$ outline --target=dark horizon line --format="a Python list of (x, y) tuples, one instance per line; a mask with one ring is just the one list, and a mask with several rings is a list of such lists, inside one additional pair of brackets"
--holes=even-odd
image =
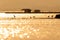
[[(25, 12), (28, 13), (60, 13), (60, 12)], [(6, 13), (26, 13), (24, 12), (3, 12)]]

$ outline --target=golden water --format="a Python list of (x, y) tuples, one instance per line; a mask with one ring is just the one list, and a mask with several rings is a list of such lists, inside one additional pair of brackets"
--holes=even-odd
[(6, 19), (7, 20), (0, 20), (0, 40), (60, 40), (60, 19), (14, 19), (10, 20)]

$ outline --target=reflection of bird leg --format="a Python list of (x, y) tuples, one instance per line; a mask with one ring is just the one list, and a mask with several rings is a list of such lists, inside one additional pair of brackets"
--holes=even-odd
[(53, 18), (53, 14), (51, 17)]
[(32, 19), (34, 17), (31, 16), (28, 18)]
[(13, 15), (15, 19), (15, 17), (17, 16)]
[(30, 17), (30, 19), (35, 19), (35, 16), (31, 16), (33, 17)]
[(35, 19), (35, 16), (32, 17)]

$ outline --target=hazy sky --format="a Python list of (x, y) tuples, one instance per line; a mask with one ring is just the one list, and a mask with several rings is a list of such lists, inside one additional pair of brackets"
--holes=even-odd
[(18, 11), (24, 8), (30, 8), (34, 10), (35, 9), (39, 9), (43, 11), (60, 11), (60, 0), (0, 0), (0, 11)]

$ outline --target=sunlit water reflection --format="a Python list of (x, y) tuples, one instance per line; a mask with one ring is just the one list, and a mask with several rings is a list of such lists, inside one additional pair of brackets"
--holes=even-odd
[(16, 19), (12, 19), (14, 20), (0, 20), (0, 40), (60, 40), (60, 19), (18, 19), (20, 20)]

